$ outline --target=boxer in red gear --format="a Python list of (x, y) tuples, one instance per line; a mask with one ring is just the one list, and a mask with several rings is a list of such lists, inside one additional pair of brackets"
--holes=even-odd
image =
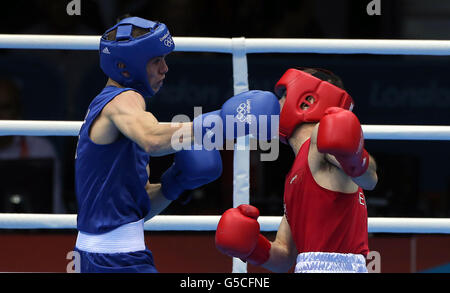
[[(276, 85), (275, 91), (280, 97), (280, 139), (290, 145), (295, 154), (293, 165), (286, 177), (284, 195), (284, 214), (275, 239), (271, 242), (261, 234), (257, 220), (259, 212), (255, 206), (243, 205), (226, 211), (219, 222), (216, 234), (216, 246), (222, 252), (228, 255), (237, 257), (275, 272), (288, 272), (295, 264), (295, 272), (367, 272), (365, 258), (368, 252), (367, 209), (363, 190), (373, 190), (378, 180), (375, 160), (364, 148), (364, 138), (359, 119), (350, 111), (353, 107), (353, 100), (343, 89), (342, 82), (338, 77), (327, 71), (309, 68), (300, 70), (289, 69)], [(286, 102), (290, 106), (284, 108)]]

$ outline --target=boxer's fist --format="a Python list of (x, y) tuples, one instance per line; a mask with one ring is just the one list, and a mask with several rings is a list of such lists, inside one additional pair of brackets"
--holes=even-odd
[(176, 153), (174, 158), (174, 162), (170, 168), (164, 172), (161, 178), (162, 190), (163, 195), (168, 199), (173, 200), (177, 199), (183, 191), (194, 189), (211, 182), (217, 179), (222, 174), (222, 163), (220, 154), (218, 150), (213, 150), (209, 151), (204, 149), (198, 150), (182, 150)]
[[(255, 138), (263, 140), (268, 140), (272, 139), (271, 132), (272, 127), (277, 127), (271, 125), (271, 115), (280, 115), (280, 106), (277, 97), (272, 92), (256, 90), (253, 90), (241, 93), (227, 100), (222, 107), (221, 115), (224, 120), (228, 116), (233, 116), (236, 122), (233, 132), (235, 137), (242, 136), (238, 131), (241, 126), (244, 130), (243, 135), (251, 134)], [(264, 116), (264, 120), (260, 118)], [(232, 133), (229, 129), (228, 133)]]
[(260, 234), (260, 227), (257, 219), (259, 216), (259, 210), (254, 206), (243, 204), (236, 208), (232, 208), (226, 211), (222, 216), (218, 224), (215, 237), (216, 248), (223, 253), (232, 257), (236, 257), (255, 265), (260, 265), (268, 261), (271, 244), (264, 236)]
[[(250, 134), (255, 138), (262, 140), (269, 140), (273, 138), (278, 134), (277, 125), (272, 125), (271, 115), (280, 115), (280, 106), (277, 98), (272, 92), (255, 90), (252, 90), (241, 93), (230, 98), (223, 104), (222, 109), (212, 112), (197, 116), (194, 120), (194, 134), (199, 133), (203, 137), (208, 130), (213, 130), (215, 135), (221, 135), (223, 139), (232, 139)], [(276, 130), (274, 135), (272, 135), (272, 127)], [(199, 139), (196, 136), (196, 142), (200, 143)], [(215, 127), (219, 124), (223, 127)]]
[(325, 115), (320, 121), (317, 137), (317, 147), (319, 152), (332, 154), (340, 164), (344, 172), (351, 177), (358, 177), (365, 173), (369, 164), (369, 156), (367, 152), (364, 148), (364, 139), (362, 129), (358, 118), (350, 111), (336, 107), (330, 107), (325, 111)]

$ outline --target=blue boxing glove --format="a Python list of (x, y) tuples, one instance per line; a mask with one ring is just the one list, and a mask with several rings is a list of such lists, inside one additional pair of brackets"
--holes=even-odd
[(174, 158), (174, 162), (171, 167), (166, 170), (161, 177), (162, 191), (163, 195), (170, 200), (175, 200), (186, 190), (191, 190), (214, 181), (221, 176), (222, 170), (222, 163), (220, 153), (218, 150), (213, 150), (209, 151), (204, 149), (199, 150), (182, 150), (176, 153)]
[(271, 130), (273, 127), (277, 128), (277, 125), (272, 125), (272, 116), (279, 117), (280, 111), (280, 106), (277, 98), (272, 92), (256, 90), (252, 90), (241, 93), (230, 98), (223, 104), (222, 109), (197, 116), (193, 121), (195, 141), (197, 144), (201, 144), (205, 135), (216, 136), (221, 135), (223, 139), (234, 139), (242, 136), (251, 135), (255, 138), (262, 140), (269, 140), (275, 137), (278, 133), (278, 129)]

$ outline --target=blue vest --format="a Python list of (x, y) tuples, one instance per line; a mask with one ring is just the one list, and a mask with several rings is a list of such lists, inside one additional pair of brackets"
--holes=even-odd
[(77, 229), (86, 233), (98, 234), (110, 231), (124, 224), (137, 221), (145, 217), (150, 210), (150, 200), (145, 188), (148, 178), (146, 167), (149, 161), (149, 155), (133, 141), (122, 135), (115, 142), (105, 145), (97, 145), (89, 139), (89, 131), (91, 126), (106, 104), (123, 91), (133, 90), (129, 88), (119, 88), (112, 86), (107, 86), (90, 104), (85, 120), (80, 130), (75, 159), (75, 186), (78, 208)]

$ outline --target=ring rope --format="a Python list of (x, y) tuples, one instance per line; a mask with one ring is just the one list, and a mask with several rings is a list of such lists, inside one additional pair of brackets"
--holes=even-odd
[[(407, 233), (450, 234), (450, 218), (400, 218), (368, 217), (368, 233)], [(0, 229), (76, 229), (76, 214), (28, 214), (6, 213), (0, 213)], [(196, 216), (174, 215), (158, 215), (146, 222), (143, 228), (147, 231), (215, 231), (221, 216)], [(261, 216), (258, 219), (262, 231), (268, 232), (277, 231), (282, 218), (279, 216)]]
[[(365, 139), (406, 140), (450, 140), (450, 126), (446, 126), (438, 125), (434, 126), (414, 125), (362, 125)], [(0, 136), (5, 135), (19, 135), (42, 136), (78, 136), (79, 130), (82, 124), (80, 121), (54, 121), (18, 120), (0, 120)]]
[[(243, 45), (246, 53), (311, 53), (334, 54), (366, 54), (389, 55), (428, 55), (443, 56), (450, 55), (450, 41), (444, 40), (424, 40), (354, 39), (270, 39), (248, 38), (238, 38), (243, 40)], [(54, 35), (1, 34), (0, 35), (0, 48), (9, 49), (43, 49), (50, 50), (54, 49), (65, 50), (98, 50), (99, 46), (100, 36)], [(175, 51), (192, 52), (202, 52), (233, 53), (233, 38), (173, 37), (176, 46)]]

